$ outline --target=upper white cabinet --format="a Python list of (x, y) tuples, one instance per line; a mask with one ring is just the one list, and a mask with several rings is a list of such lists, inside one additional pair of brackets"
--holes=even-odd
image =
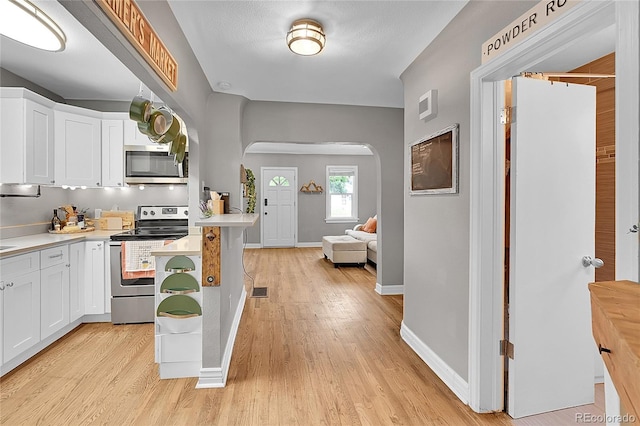
[(137, 122), (129, 119), (127, 115), (127, 119), (124, 122), (124, 145), (155, 145), (149, 138), (149, 137), (141, 133), (138, 129)]
[(123, 151), (124, 141), (124, 119), (102, 119), (102, 186), (109, 187), (120, 187), (124, 186), (124, 155)]
[(55, 173), (55, 185), (61, 185), (95, 187), (100, 187), (102, 178), (101, 163), (101, 118), (85, 115), (91, 111), (73, 107), (64, 107), (64, 111), (56, 109), (54, 113), (55, 121), (54, 125), (55, 133), (55, 158), (56, 162)]
[(52, 108), (55, 104), (49, 100), (22, 88), (1, 88), (0, 96), (0, 182), (4, 183), (33, 184), (43, 184), (50, 185), (54, 184), (54, 113)]

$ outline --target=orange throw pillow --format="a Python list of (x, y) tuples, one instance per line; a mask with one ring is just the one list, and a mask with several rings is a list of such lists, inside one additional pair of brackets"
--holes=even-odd
[(375, 233), (376, 232), (377, 224), (377, 220), (376, 218), (372, 218), (370, 217), (366, 222), (361, 229), (365, 232), (371, 233)]

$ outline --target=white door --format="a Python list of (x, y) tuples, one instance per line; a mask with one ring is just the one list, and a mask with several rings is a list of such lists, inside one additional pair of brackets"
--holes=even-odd
[(69, 262), (70, 266), (69, 270), (70, 274), (69, 281), (69, 321), (72, 322), (80, 318), (84, 315), (84, 309), (85, 301), (84, 297), (85, 277), (85, 242), (69, 244)]
[(295, 247), (295, 233), (297, 220), (297, 210), (296, 206), (297, 186), (296, 180), (297, 168), (276, 168), (262, 167), (261, 171), (262, 177), (261, 207), (262, 213), (262, 247)]
[(528, 79), (520, 77), (513, 79), (512, 104), (515, 108), (511, 137), (511, 242), (509, 325), (509, 337), (514, 346), (514, 359), (508, 361), (508, 413), (515, 418), (594, 402), (594, 386), (593, 339), (591, 333), (591, 321), (588, 283), (594, 282), (594, 268), (582, 265), (582, 256), (594, 256), (595, 238), (595, 87)]
[[(102, 241), (85, 241), (85, 248), (84, 303), (84, 308), (85, 314), (105, 314), (105, 272), (106, 271), (104, 249), (105, 243)], [(106, 284), (111, 285), (108, 281)]]
[(40, 271), (35, 271), (24, 275), (19, 276), (4, 283), (3, 318), (4, 327), (3, 342), (3, 362), (6, 363), (16, 356), (34, 345), (40, 341), (40, 308)]
[(69, 324), (70, 311), (69, 306), (69, 281), (70, 273), (68, 264), (60, 264), (41, 270), (41, 325), (40, 338), (44, 339)]

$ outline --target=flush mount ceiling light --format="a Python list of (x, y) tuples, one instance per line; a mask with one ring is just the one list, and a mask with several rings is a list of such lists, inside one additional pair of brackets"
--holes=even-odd
[(287, 34), (287, 43), (290, 50), (295, 53), (300, 55), (307, 56), (318, 54), (324, 47), (326, 39), (323, 29), (320, 23), (311, 19), (300, 19), (293, 22), (291, 28)]
[(58, 25), (47, 15), (41, 10), (30, 2), (26, 0), (0, 0), (0, 34), (30, 46), (49, 51), (60, 51), (64, 50), (66, 41), (65, 35)]

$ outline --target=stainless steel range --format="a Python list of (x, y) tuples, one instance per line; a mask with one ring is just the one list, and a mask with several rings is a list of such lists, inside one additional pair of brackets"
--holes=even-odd
[(154, 322), (154, 276), (153, 259), (149, 256), (149, 252), (160, 247), (168, 241), (182, 238), (188, 234), (188, 206), (138, 206), (135, 229), (111, 236), (110, 246), (111, 272), (111, 311), (112, 323), (117, 324)]

